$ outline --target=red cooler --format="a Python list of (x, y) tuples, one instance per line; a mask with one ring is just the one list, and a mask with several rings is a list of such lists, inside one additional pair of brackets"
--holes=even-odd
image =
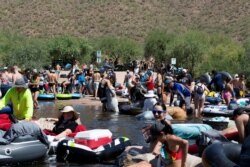
[(92, 149), (98, 148), (99, 146), (112, 142), (112, 133), (107, 129), (93, 129), (95, 130), (90, 130), (79, 132), (76, 134), (75, 139), (75, 143), (85, 145), (91, 148)]

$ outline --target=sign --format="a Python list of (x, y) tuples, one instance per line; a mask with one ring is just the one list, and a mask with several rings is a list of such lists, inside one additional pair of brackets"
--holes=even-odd
[(99, 58), (101, 58), (102, 54), (101, 56), (101, 51), (99, 49), (96, 53), (96, 57)]
[(176, 63), (176, 58), (171, 58), (171, 64), (175, 65)]
[(99, 49), (96, 53), (96, 61), (97, 63), (101, 63), (101, 56), (102, 58), (101, 51)]

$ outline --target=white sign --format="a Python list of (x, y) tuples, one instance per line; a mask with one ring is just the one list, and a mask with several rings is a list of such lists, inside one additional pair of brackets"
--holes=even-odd
[(96, 53), (96, 57), (99, 58), (101, 58), (101, 51), (99, 49)]
[(176, 58), (171, 58), (171, 64), (174, 64), (175, 66), (176, 62)]
[(101, 63), (101, 51), (99, 49), (96, 53), (96, 61), (97, 63)]

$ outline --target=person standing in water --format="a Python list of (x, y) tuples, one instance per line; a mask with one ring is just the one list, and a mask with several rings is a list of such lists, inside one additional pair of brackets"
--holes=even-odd
[(0, 100), (0, 109), (1, 109), (10, 103), (12, 104), (13, 108), (13, 113), (15, 117), (19, 120), (31, 120), (33, 116), (33, 102), (32, 95), (30, 89), (28, 89), (28, 85), (25, 81), (24, 78), (19, 78), (21, 79), (17, 79), (12, 88), (8, 90), (4, 97)]

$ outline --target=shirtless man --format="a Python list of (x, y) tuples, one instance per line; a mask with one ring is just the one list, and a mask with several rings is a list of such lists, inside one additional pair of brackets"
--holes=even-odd
[[(232, 84), (233, 88), (234, 94), (237, 99), (241, 97), (242, 96), (244, 97), (245, 88), (244, 75), (240, 75), (240, 77), (237, 73), (234, 77), (234, 79), (229, 82)], [(243, 91), (243, 95), (240, 94), (240, 91)]]
[(162, 96), (162, 84), (163, 80), (162, 82), (162, 76), (161, 71), (163, 70), (159, 69), (158, 70), (156, 80), (156, 84), (155, 85), (157, 89), (157, 94), (160, 99)]
[(13, 83), (17, 82), (15, 81), (24, 77), (23, 76), (19, 71), (19, 68), (17, 66), (13, 66), (11, 69), (12, 77), (12, 83)]
[(58, 85), (58, 78), (56, 72), (55, 74), (55, 70), (49, 70), (51, 71), (47, 71), (48, 78), (49, 88), (52, 93), (56, 94), (57, 93), (56, 88), (57, 83)]
[(100, 80), (101, 82), (101, 76), (98, 70), (94, 70), (93, 79), (93, 85), (94, 91), (94, 95), (93, 95), (96, 100), (98, 96), (98, 94), (97, 96)]

